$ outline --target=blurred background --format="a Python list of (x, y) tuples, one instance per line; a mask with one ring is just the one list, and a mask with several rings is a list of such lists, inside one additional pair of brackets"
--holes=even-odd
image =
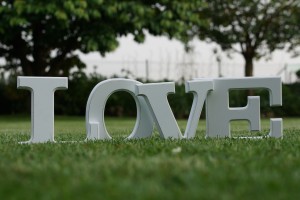
[[(5, 0), (0, 2), (0, 114), (4, 115), (19, 114), (28, 114), (30, 110), (30, 93), (26, 91), (16, 89), (16, 76), (69, 76), (69, 89), (65, 91), (57, 91), (55, 97), (55, 113), (59, 115), (84, 115), (86, 103), (90, 92), (97, 83), (106, 79), (119, 77), (135, 79), (144, 82), (176, 81), (176, 94), (167, 96), (176, 118), (187, 118), (191, 107), (192, 95), (185, 93), (184, 84), (186, 80), (199, 77), (281, 76), (283, 84), (283, 107), (269, 108), (268, 93), (264, 90), (254, 91), (253, 95), (261, 95), (262, 116), (300, 116), (300, 0), (193, 0), (187, 1), (165, 0), (150, 0), (146, 1), (136, 0), (127, 1), (121, 0), (94, 0), (46, 1), (42, 0), (20, 1)], [(106, 114), (112, 116), (136, 116), (135, 102), (129, 94), (118, 91), (109, 98), (106, 108)], [(234, 91), (230, 91), (230, 106), (234, 107), (247, 105), (246, 91)]]
[[(132, 35), (119, 38), (119, 47), (113, 52), (107, 53), (105, 57), (101, 57), (98, 53), (79, 54), (81, 59), (87, 65), (86, 72), (96, 72), (106, 76), (121, 75), (129, 75), (133, 78), (138, 78), (157, 80), (169, 79), (170, 80), (179, 81), (183, 78), (189, 80), (198, 77), (244, 77), (244, 59), (239, 53), (233, 53), (229, 56), (214, 42), (207, 42), (199, 40), (194, 40), (189, 43), (193, 45), (193, 51), (186, 52), (184, 48), (184, 44), (177, 40), (168, 38), (164, 36), (153, 36), (146, 33), (145, 41), (140, 44), (135, 42)], [(300, 57), (292, 55), (284, 50), (275, 50), (270, 56), (258, 60), (254, 60), (254, 72), (253, 76), (281, 76), (283, 83), (296, 83), (298, 78), (296, 74), (297, 70), (300, 70)]]

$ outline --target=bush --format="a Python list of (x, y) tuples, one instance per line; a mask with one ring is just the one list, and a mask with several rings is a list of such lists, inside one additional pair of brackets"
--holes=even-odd
[[(59, 115), (85, 115), (87, 100), (92, 89), (100, 82), (108, 78), (95, 73), (87, 75), (82, 72), (74, 72), (69, 78), (69, 88), (65, 91), (55, 91), (55, 113)], [(262, 115), (268, 117), (277, 116), (281, 117), (288, 116), (300, 116), (300, 83), (294, 83), (296, 84), (283, 85), (282, 89), (283, 95), (283, 106), (274, 108), (269, 106), (269, 95), (267, 90), (255, 90), (255, 95), (261, 96), (261, 111)], [(30, 92), (23, 90), (17, 90), (16, 87), (17, 74), (15, 74), (6, 79), (2, 78), (0, 82), (0, 93), (1, 105), (0, 114), (28, 114), (30, 111)], [(136, 116), (136, 105), (131, 95), (125, 92), (117, 92), (109, 97), (106, 107), (105, 114), (109, 116)], [(169, 103), (176, 118), (187, 118), (189, 115), (193, 99), (193, 95), (185, 92), (185, 88), (184, 84), (176, 84), (176, 93), (168, 96)], [(247, 103), (246, 90), (234, 90), (230, 92), (230, 107), (241, 107), (246, 106)], [(202, 116), (205, 114), (205, 107), (203, 107)]]

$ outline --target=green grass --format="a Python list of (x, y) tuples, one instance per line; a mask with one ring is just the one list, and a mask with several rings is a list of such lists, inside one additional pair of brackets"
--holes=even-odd
[[(195, 139), (189, 140), (164, 140), (159, 138), (157, 132), (151, 139), (124, 141), (123, 138), (131, 132), (135, 121), (131, 119), (106, 119), (108, 129), (115, 139), (108, 141), (23, 145), (17, 143), (28, 140), (30, 136), (30, 119), (23, 117), (0, 117), (0, 199), (152, 199), (156, 198), (163, 199), (300, 199), (300, 119), (284, 119), (284, 139), (245, 140), (241, 139), (205, 139), (205, 124), (201, 122)], [(85, 127), (84, 118), (72, 117), (57, 117), (55, 123), (56, 141), (81, 141), (85, 139)], [(249, 135), (246, 123), (236, 122), (232, 125), (233, 135)], [(262, 133), (255, 133), (255, 135), (267, 134), (269, 124), (268, 120), (263, 120), (262, 125), (263, 129)], [(187, 121), (179, 121), (180, 126), (183, 130)], [(181, 148), (181, 152), (173, 153), (179, 147)]]

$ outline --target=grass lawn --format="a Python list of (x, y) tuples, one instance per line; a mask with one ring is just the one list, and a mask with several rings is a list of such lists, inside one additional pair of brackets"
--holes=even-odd
[[(19, 141), (27, 141), (30, 136), (30, 118), (3, 116), (0, 119), (0, 199), (133, 199), (245, 199), (300, 199), (300, 119), (284, 119), (284, 139), (245, 140), (241, 139), (204, 139), (205, 127), (203, 119), (199, 126), (197, 137), (191, 140), (166, 140), (160, 139), (157, 132), (152, 138), (128, 141), (122, 139), (130, 133), (135, 123), (135, 119), (106, 119), (108, 130), (115, 139), (108, 141), (23, 145), (18, 144)], [(85, 137), (85, 125), (84, 118), (76, 117), (56, 117), (55, 126), (56, 141), (82, 141)], [(233, 135), (249, 135), (246, 122), (236, 122), (232, 124)], [(268, 134), (269, 120), (262, 120), (263, 131), (253, 135)], [(186, 121), (179, 121), (180, 127), (185, 128)]]

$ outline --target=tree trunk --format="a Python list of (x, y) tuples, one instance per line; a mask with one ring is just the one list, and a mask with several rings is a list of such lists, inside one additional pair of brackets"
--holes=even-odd
[[(252, 77), (253, 75), (253, 56), (249, 55), (244, 55), (245, 61), (245, 76), (248, 77)], [(251, 89), (250, 88), (247, 92), (247, 96), (254, 96), (254, 91)]]
[(249, 56), (250, 57), (245, 56), (245, 75), (246, 77), (250, 77), (253, 76), (253, 58)]

